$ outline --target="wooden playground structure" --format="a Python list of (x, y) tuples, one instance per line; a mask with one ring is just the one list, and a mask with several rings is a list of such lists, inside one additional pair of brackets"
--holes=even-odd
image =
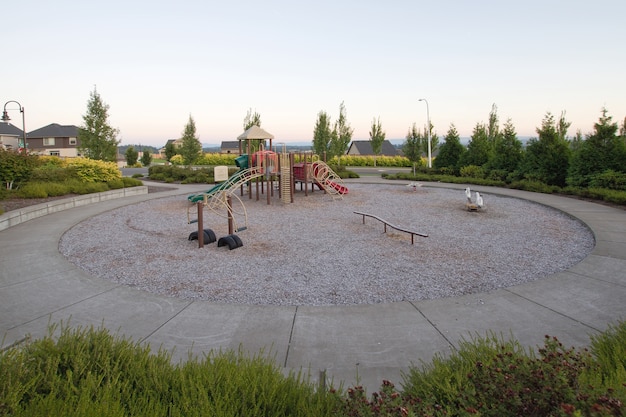
[[(204, 229), (202, 212), (205, 207), (215, 214), (228, 219), (229, 235), (218, 241), (218, 246), (228, 245), (230, 249), (242, 246), (241, 240), (233, 233), (247, 229), (247, 212), (242, 199), (246, 193), (249, 199), (253, 199), (253, 188), (257, 202), (264, 193), (268, 206), (277, 189), (279, 199), (284, 203), (294, 203), (295, 185), (299, 182), (307, 197), (310, 183), (312, 193), (315, 185), (334, 199), (341, 199), (348, 191), (341, 178), (318, 156), (311, 153), (287, 153), (285, 143), (281, 153), (274, 152), (272, 144), (273, 136), (254, 125), (238, 138), (240, 154), (235, 160), (238, 170), (223, 181), (206, 191), (188, 196), (190, 204), (187, 210), (188, 223), (198, 223), (198, 231), (189, 235), (189, 240), (198, 239), (200, 248), (206, 240), (215, 241), (214, 233), (209, 229)], [(192, 210), (195, 204), (198, 216), (192, 220)], [(243, 218), (243, 224), (237, 224), (237, 219)], [(269, 138), (269, 149), (265, 147)], [(223, 171), (226, 167), (218, 167)]]

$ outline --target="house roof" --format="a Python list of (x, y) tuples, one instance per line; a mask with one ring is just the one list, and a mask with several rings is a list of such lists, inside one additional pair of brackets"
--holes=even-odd
[(221, 148), (239, 148), (239, 141), (222, 141), (221, 144)]
[[(361, 155), (374, 155), (371, 144), (370, 140), (354, 140), (351, 144), (347, 152), (348, 154), (352, 154), (357, 153)], [(393, 145), (389, 140), (384, 140), (382, 146), (380, 155), (390, 156), (394, 156), (398, 155), (397, 149)], [(353, 149), (354, 146), (355, 151), (351, 152)]]
[(17, 136), (22, 137), (23, 135), (23, 131), (10, 123), (0, 122), (0, 135), (3, 136)]
[(274, 139), (274, 135), (260, 128), (259, 126), (254, 125), (240, 135), (237, 139), (240, 140), (263, 139)]
[(78, 127), (73, 125), (61, 125), (54, 123), (30, 132), (27, 135), (29, 139), (38, 138), (55, 137), (59, 138), (64, 137), (78, 137)]

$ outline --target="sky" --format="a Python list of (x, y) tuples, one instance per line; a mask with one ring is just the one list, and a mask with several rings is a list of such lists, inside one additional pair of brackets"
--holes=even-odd
[[(571, 125), (568, 135), (591, 133), (604, 107), (620, 126), (626, 116), (626, 24), (626, 0), (497, 0), (408, 0), (224, 1), (206, 0), (152, 1), (136, 0), (98, 2), (69, 0), (23, 0), (4, 3), (1, 26), (3, 58), (0, 68), (0, 104), (15, 99), (25, 108), (26, 132), (54, 123), (82, 126), (90, 95), (95, 89), (109, 109), (109, 124), (119, 130), (120, 143), (163, 146), (168, 139), (180, 138), (190, 116), (194, 119), (201, 143), (216, 144), (234, 139), (243, 132), (243, 121), (249, 109), (260, 114), (263, 128), (275, 136), (274, 143), (311, 142), (319, 111), (325, 111), (334, 123), (343, 101), (354, 139), (368, 139), (373, 120), (379, 120), (387, 139), (403, 139), (413, 123), (425, 127), (429, 117), (436, 134), (442, 138), (453, 123), (462, 137), (469, 137), (477, 123), (485, 123), (495, 103), (501, 125), (510, 118), (519, 136), (534, 136), (548, 111), (558, 118), (563, 111)], [(15, 104), (7, 105), (13, 124), (21, 128), (21, 118)]]

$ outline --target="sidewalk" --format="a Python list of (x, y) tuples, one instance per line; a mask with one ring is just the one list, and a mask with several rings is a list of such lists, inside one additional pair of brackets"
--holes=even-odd
[[(414, 302), (329, 307), (229, 305), (156, 296), (91, 276), (73, 266), (58, 251), (58, 242), (62, 234), (76, 223), (105, 211), (153, 198), (190, 194), (207, 186), (187, 185), (172, 191), (130, 196), (55, 212), (0, 231), (0, 333), (3, 347), (19, 341), (29, 334), (36, 338), (46, 334), (48, 323), (69, 322), (73, 325), (103, 325), (113, 331), (150, 344), (154, 348), (175, 349), (175, 359), (186, 359), (190, 349), (195, 355), (214, 349), (242, 349), (256, 355), (262, 349), (287, 370), (309, 369), (313, 380), (326, 368), (328, 377), (352, 385), (359, 381), (370, 392), (378, 389), (384, 378), (400, 385), (402, 372), (422, 361), (428, 362), (436, 352), (446, 353), (458, 345), (460, 339), (493, 331), (513, 336), (526, 346), (542, 345), (544, 334), (556, 336), (567, 346), (588, 346), (590, 335), (604, 330), (608, 325), (626, 317), (626, 211), (580, 200), (516, 190), (476, 187), (471, 188), (486, 194), (500, 194), (534, 201), (557, 208), (585, 222), (595, 233), (596, 246), (591, 255), (569, 270), (524, 285), (461, 297)], [(404, 185), (374, 177), (345, 182)], [(464, 185), (423, 183), (427, 186), (463, 189)]]

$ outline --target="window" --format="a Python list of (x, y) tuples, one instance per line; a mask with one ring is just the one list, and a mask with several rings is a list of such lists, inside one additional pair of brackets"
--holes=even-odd
[(76, 145), (77, 143), (77, 138), (73, 137), (70, 137), (69, 140), (69, 145)]
[(43, 141), (43, 145), (46, 146), (54, 146), (55, 144), (55, 138), (44, 138)]

